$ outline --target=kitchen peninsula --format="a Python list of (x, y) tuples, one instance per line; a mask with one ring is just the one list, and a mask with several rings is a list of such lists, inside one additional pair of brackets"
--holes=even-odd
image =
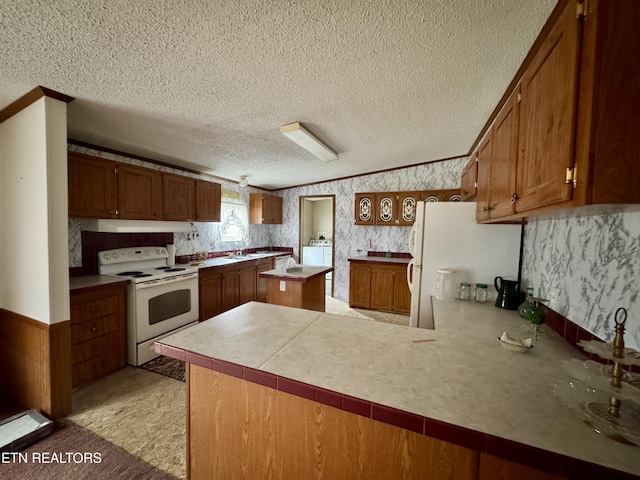
[(267, 302), (271, 304), (301, 308), (325, 312), (325, 275), (333, 270), (333, 267), (319, 266), (308, 266), (302, 265), (298, 271), (287, 271), (279, 269), (274, 269), (259, 273), (259, 277), (267, 281)]
[(434, 302), (436, 330), (417, 329), (367, 320), (254, 302), (239, 307), (160, 341), (155, 349), (162, 354), (185, 360), (189, 366), (188, 451), (190, 478), (397, 478), (490, 479), (500, 470), (503, 478), (632, 478), (640, 473), (639, 448), (601, 437), (560, 404), (552, 392), (552, 384), (569, 380), (559, 365), (565, 360), (585, 357), (555, 334), (542, 335), (527, 355), (503, 350), (496, 338), (504, 331), (518, 338), (523, 321), (517, 313), (471, 302)]

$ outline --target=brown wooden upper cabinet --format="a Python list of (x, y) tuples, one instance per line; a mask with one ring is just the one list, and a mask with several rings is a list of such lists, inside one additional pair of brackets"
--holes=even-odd
[(396, 192), (380, 192), (375, 194), (375, 203), (374, 212), (376, 212), (375, 223), (378, 225), (397, 225), (398, 220), (397, 197)]
[(398, 225), (405, 226), (413, 225), (416, 217), (416, 205), (418, 201), (422, 200), (423, 192), (415, 191), (410, 191), (408, 192), (399, 192), (397, 201), (398, 203)]
[(249, 224), (282, 224), (282, 198), (274, 195), (262, 194), (252, 193), (254, 194), (250, 194)]
[(478, 169), (477, 155), (473, 154), (462, 172), (461, 181), (461, 201), (470, 201), (476, 198), (478, 183), (477, 185)]
[(219, 222), (221, 219), (221, 185), (217, 183), (200, 180), (195, 180), (195, 216), (197, 221)]
[(488, 134), (474, 154), (478, 160), (478, 220), (487, 222), (511, 220), (563, 208), (600, 204), (640, 203), (640, 189), (636, 186), (640, 175), (640, 163), (637, 159), (640, 148), (640, 118), (635, 111), (640, 102), (640, 31), (632, 20), (640, 15), (640, 2), (591, 0), (585, 2), (561, 1), (538, 43), (539, 47), (497, 116)]
[(163, 186), (163, 216), (164, 220), (173, 221), (195, 221), (195, 180), (187, 177), (170, 174), (162, 174)]
[(355, 215), (354, 220), (356, 225), (384, 225), (407, 226), (413, 225), (416, 213), (416, 205), (418, 201), (438, 202), (443, 201), (460, 201), (460, 189), (448, 189), (444, 190), (392, 192), (355, 193)]
[(116, 163), (75, 153), (69, 152), (68, 159), (68, 202), (69, 216), (74, 217), (105, 218), (117, 218), (118, 199), (117, 192)]
[(68, 161), (69, 217), (134, 219), (139, 220), (220, 221), (220, 200), (221, 188), (220, 184), (173, 174), (164, 174), (160, 171), (98, 158), (74, 152), (68, 152)]
[(374, 211), (375, 198), (375, 194), (371, 193), (355, 193), (355, 225), (374, 225), (376, 219)]

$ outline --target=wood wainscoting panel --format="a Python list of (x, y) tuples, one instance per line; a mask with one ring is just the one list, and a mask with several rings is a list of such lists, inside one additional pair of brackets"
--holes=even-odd
[(458, 480), (476, 479), (478, 474), (478, 453), (472, 450), (370, 419), (320, 403), (194, 365), (189, 364), (188, 462), (190, 479), (231, 478), (253, 479), (258, 478), (313, 478), (386, 480), (390, 478), (418, 479), (427, 478)]
[(70, 321), (49, 325), (0, 308), (0, 323), (2, 327), (2, 335), (0, 339), (0, 361), (4, 366), (0, 386), (4, 394), (12, 398), (18, 403), (27, 408), (34, 408), (53, 418), (60, 418), (71, 413), (72, 405), (70, 335)]

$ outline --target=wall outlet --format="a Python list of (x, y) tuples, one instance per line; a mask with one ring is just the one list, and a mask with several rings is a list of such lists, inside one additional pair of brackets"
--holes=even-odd
[(279, 285), (279, 289), (282, 293), (283, 292), (286, 290), (286, 282), (281, 280)]

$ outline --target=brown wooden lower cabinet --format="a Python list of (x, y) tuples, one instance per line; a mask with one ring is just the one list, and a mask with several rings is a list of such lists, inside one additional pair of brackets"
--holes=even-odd
[(266, 284), (258, 277), (260, 272), (272, 269), (274, 264), (274, 258), (264, 258), (256, 260), (250, 260), (229, 265), (203, 268), (199, 272), (199, 317), (201, 321), (207, 319), (245, 303), (254, 300), (266, 302)]
[(540, 470), (483, 453), (480, 455), (478, 480), (563, 480), (564, 478), (557, 475), (541, 471)]
[(106, 287), (79, 293), (71, 292), (71, 345), (72, 385), (75, 387), (95, 380), (126, 366), (126, 306), (125, 301), (126, 289), (125, 285), (115, 287)]
[(406, 278), (406, 264), (390, 264), (375, 262), (352, 261), (350, 265), (350, 287), (349, 306), (355, 308), (364, 308), (401, 313), (410, 313), (410, 293)]
[(477, 479), (477, 453), (469, 449), (412, 432), (309, 400), (193, 365), (189, 365), (189, 386), (188, 467), (191, 480), (218, 478), (291, 478), (308, 479), (313, 478), (386, 480), (396, 478), (472, 479)]
[(386, 480), (391, 479), (485, 480), (561, 480), (561, 477), (508, 461), (448, 442), (413, 432), (320, 403), (198, 366), (189, 363), (188, 370), (188, 475), (191, 480), (218, 478), (254, 479), (259, 478), (309, 478)]

